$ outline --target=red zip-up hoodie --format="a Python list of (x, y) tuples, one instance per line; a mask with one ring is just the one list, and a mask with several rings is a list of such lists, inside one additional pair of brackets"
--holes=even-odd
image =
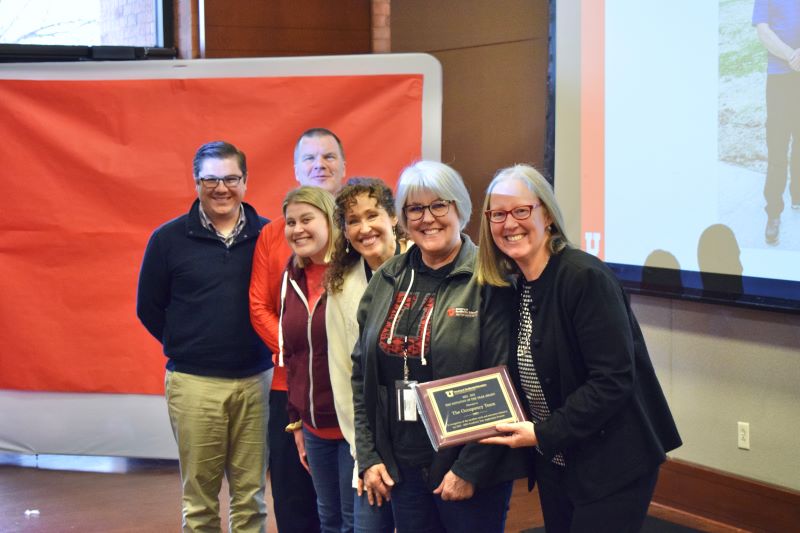
[(306, 428), (324, 438), (342, 438), (335, 410), (328, 366), (327, 341), (325, 319), (326, 293), (322, 294), (316, 302), (309, 306), (308, 290), (305, 270), (290, 263), (285, 272), (285, 296), (281, 304), (281, 331), (283, 338), (283, 361), (287, 371), (288, 401), (287, 407), (290, 423), (301, 419)]

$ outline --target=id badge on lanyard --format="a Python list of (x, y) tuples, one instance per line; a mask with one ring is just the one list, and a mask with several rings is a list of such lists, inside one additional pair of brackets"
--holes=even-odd
[(400, 380), (395, 380), (395, 387), (397, 398), (397, 420), (403, 422), (415, 422), (418, 420), (417, 415), (417, 409), (416, 394), (414, 389), (418, 381)]
[(397, 396), (397, 420), (403, 422), (417, 422), (416, 394), (414, 389), (418, 382), (409, 379), (409, 372), (407, 351), (408, 341), (407, 335), (404, 340), (403, 359), (403, 369), (404, 379), (395, 381), (395, 388)]

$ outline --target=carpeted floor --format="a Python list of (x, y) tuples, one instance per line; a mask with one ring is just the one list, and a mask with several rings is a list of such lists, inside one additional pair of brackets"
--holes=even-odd
[[(645, 521), (643, 529), (640, 531), (643, 533), (700, 533), (699, 530), (683, 526), (652, 517), (648, 516)], [(523, 531), (520, 533), (545, 533), (545, 527), (541, 527), (539, 528), (534, 528)]]

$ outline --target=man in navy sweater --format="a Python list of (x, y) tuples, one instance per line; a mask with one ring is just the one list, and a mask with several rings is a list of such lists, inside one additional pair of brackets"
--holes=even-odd
[(229, 143), (218, 141), (205, 144), (197, 150), (192, 167), (198, 198), (187, 213), (159, 227), (152, 235), (145, 251), (138, 284), (137, 313), (144, 326), (162, 344), (166, 358), (165, 394), (172, 428), (178, 445), (182, 487), (183, 531), (221, 531), (218, 496), (223, 475), (227, 477), (230, 490), (230, 531), (235, 532), (265, 532), (266, 505), (264, 499), (267, 452), (268, 397), (273, 373), (271, 353), (252, 329), (249, 316), (248, 291), (255, 243), (266, 219), (259, 217), (254, 208), (243, 202), (247, 181), (246, 155)]

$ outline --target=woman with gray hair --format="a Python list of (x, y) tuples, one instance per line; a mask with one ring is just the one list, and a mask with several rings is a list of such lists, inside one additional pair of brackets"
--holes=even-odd
[(471, 214), (471, 200), (460, 175), (446, 164), (422, 160), (406, 168), (399, 178), (395, 209), (415, 246), (406, 253), (388, 260), (374, 275), (358, 308), (359, 339), (353, 353), (353, 388), (357, 461), (370, 504), (380, 505), (390, 498), (398, 533), (430, 531), (502, 532), (514, 477), (525, 476), (524, 465), (511, 450), (474, 443), (435, 452), (411, 399), (413, 384), (457, 375), (506, 363), (509, 315), (500, 302), (492, 303), (502, 291), (479, 287), (472, 278), (477, 248), (462, 231)]
[(665, 453), (682, 444), (648, 354), (642, 333), (619, 283), (604, 262), (570, 245), (551, 186), (532, 166), (518, 165), (500, 171), (488, 187), (480, 231), (480, 253), (475, 278), (482, 286), (516, 287), (518, 315), (509, 368), (531, 421), (496, 426), (505, 435), (487, 438), (480, 442), (531, 450), (534, 468), (531, 478), (537, 483), (547, 532), (633, 532), (641, 529)]

